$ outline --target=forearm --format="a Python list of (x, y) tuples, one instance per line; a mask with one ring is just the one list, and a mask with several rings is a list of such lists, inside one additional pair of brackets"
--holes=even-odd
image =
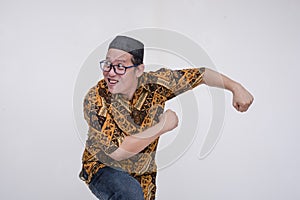
[(240, 85), (238, 82), (234, 81), (228, 77), (222, 74), (210, 69), (206, 68), (205, 71), (203, 78), (204, 83), (209, 86), (215, 87), (222, 88), (226, 89), (232, 92), (234, 92)]
[(205, 72), (203, 77), (203, 81), (206, 85), (216, 87), (223, 88), (228, 90), (232, 92), (233, 96), (233, 100), (232, 104), (236, 109), (237, 110), (241, 112), (247, 111), (247, 110), (252, 103), (254, 99), (252, 95), (239, 83), (232, 80), (226, 76), (215, 71), (209, 69), (205, 69)]
[(160, 123), (159, 123), (155, 125), (138, 134), (125, 137), (125, 138), (119, 148), (109, 155), (113, 159), (118, 161), (126, 159), (135, 155), (141, 151), (150, 144), (162, 134), (164, 133), (164, 132)]

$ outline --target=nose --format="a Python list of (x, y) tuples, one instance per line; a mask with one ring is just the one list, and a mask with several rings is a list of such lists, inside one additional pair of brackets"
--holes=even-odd
[(109, 76), (115, 76), (116, 75), (114, 67), (111, 67), (110, 71), (108, 73)]

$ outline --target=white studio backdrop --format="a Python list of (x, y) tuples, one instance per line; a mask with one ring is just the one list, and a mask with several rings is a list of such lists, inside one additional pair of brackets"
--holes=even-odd
[[(175, 31), (188, 37), (204, 49), (219, 71), (240, 82), (254, 94), (255, 102), (248, 112), (242, 114), (235, 111), (231, 105), (231, 94), (225, 91), (225, 115), (221, 138), (211, 154), (203, 160), (198, 159), (204, 136), (208, 129), (211, 118), (211, 96), (206, 86), (201, 86), (193, 91), (194, 95), (200, 98), (197, 104), (199, 133), (187, 151), (175, 162), (159, 171), (158, 176), (158, 200), (172, 199), (239, 200), (269, 200), (299, 199), (300, 163), (298, 142), (300, 139), (297, 115), (300, 111), (298, 103), (300, 99), (298, 87), (300, 40), (300, 2), (279, 0), (271, 1), (227, 1), (189, 0), (178, 2), (166, 1), (18, 1), (0, 1), (0, 111), (1, 133), (0, 148), (1, 164), (0, 199), (7, 200), (27, 199), (36, 200), (95, 199), (86, 186), (78, 177), (81, 166), (81, 158), (83, 146), (74, 117), (73, 102), (74, 90), (79, 73), (90, 54), (100, 45), (115, 35), (141, 28), (152, 27)], [(181, 62), (163, 56), (157, 57), (146, 53), (146, 61), (178, 67)], [(161, 138), (160, 149), (164, 148), (173, 141), (176, 131)], [(176, 99), (168, 103), (167, 107), (177, 109), (180, 116), (180, 106)]]

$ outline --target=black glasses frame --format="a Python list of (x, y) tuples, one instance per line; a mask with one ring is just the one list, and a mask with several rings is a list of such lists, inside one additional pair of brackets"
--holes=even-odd
[[(135, 64), (131, 66), (124, 66), (120, 63), (116, 65), (114, 65), (108, 61), (107, 60), (103, 60), (99, 62), (100, 66), (100, 67), (103, 72), (110, 72), (113, 67), (114, 72), (119, 75), (123, 75), (125, 74), (127, 69), (130, 68), (136, 67), (139, 65)], [(124, 73), (119, 73), (116, 71), (116, 67), (120, 68), (124, 68)], [(106, 64), (106, 65), (110, 67), (109, 68), (108, 70), (104, 70), (103, 66)]]

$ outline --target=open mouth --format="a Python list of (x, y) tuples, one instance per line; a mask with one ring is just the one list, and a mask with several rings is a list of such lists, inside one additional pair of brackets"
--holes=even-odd
[(107, 79), (110, 84), (113, 85), (117, 84), (119, 81), (116, 81), (118, 80), (107, 78), (109, 79)]

